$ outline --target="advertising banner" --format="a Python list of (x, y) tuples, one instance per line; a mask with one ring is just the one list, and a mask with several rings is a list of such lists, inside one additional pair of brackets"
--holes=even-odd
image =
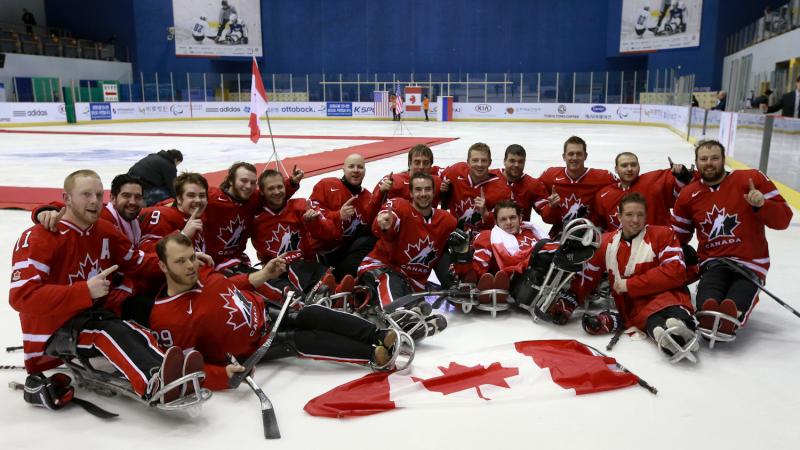
[(326, 102), (326, 117), (353, 117), (353, 104), (350, 102)]
[(695, 47), (700, 45), (700, 29), (702, 9), (702, 0), (623, 0), (620, 35), (620, 53), (638, 52), (689, 47)]
[(223, 56), (263, 56), (261, 28), (260, 0), (173, 0), (174, 33), (175, 51), (177, 56), (208, 56), (212, 57)]
[(0, 103), (0, 126), (7, 124), (41, 123), (50, 122), (62, 122), (66, 123), (66, 112), (64, 103), (5, 103)]

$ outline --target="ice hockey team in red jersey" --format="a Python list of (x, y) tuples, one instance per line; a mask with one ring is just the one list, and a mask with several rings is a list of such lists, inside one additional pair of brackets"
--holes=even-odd
[[(354, 153), (343, 160), (341, 176), (324, 177), (314, 185), (309, 198), (294, 198), (304, 174), (296, 168), (289, 174), (243, 162), (233, 163), (219, 187), (210, 187), (203, 174), (183, 172), (174, 181), (175, 198), (144, 209), (142, 180), (124, 173), (112, 181), (110, 202), (104, 205), (101, 178), (92, 170), (78, 170), (65, 178), (62, 198), (34, 210), (32, 227), (24, 231), (14, 245), (9, 301), (20, 316), (27, 377), (25, 400), (54, 410), (69, 402), (63, 379), (42, 374), (62, 364), (102, 356), (116, 368), (116, 374), (141, 401), (153, 405), (176, 405), (202, 395), (197, 389), (226, 389), (229, 378), (245, 369), (228, 356), (245, 360), (267, 341), (272, 326), (281, 317), (275, 340), (263, 360), (292, 356), (365, 365), (375, 370), (394, 370), (396, 356), (408, 346), (445, 330), (448, 320), (425, 299), (426, 291), (441, 290), (446, 296), (472, 298), (493, 314), (513, 304), (547, 322), (563, 326), (582, 307), (581, 326), (590, 335), (640, 330), (672, 361), (695, 361), (702, 343), (731, 342), (750, 319), (771, 263), (764, 228), (787, 229), (793, 212), (772, 182), (758, 170), (725, 171), (725, 147), (715, 140), (698, 143), (692, 168), (668, 160), (664, 168), (641, 174), (637, 154), (625, 150), (615, 157), (614, 172), (587, 166), (587, 142), (573, 135), (562, 144), (564, 166), (547, 168), (537, 179), (525, 173), (527, 151), (518, 143), (506, 147), (501, 168), (492, 170), (491, 147), (478, 141), (467, 149), (466, 160), (443, 168), (434, 165), (434, 151), (421, 144), (408, 150), (408, 169), (384, 175), (372, 191), (362, 186), (367, 171), (364, 157)], [(607, 283), (610, 298), (597, 303), (601, 283)], [(250, 240), (258, 261), (251, 261), (244, 250)], [(531, 219), (551, 226), (548, 234), (533, 224)], [(554, 276), (569, 282), (553, 285)]]

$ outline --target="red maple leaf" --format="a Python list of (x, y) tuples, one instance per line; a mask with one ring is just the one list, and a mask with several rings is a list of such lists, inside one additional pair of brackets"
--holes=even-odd
[(496, 362), (486, 367), (480, 364), (470, 367), (464, 366), (452, 361), (448, 367), (438, 367), (444, 375), (425, 379), (411, 377), (413, 381), (422, 383), (430, 391), (439, 392), (446, 395), (474, 388), (478, 396), (485, 400), (491, 400), (482, 395), (480, 388), (483, 385), (493, 385), (505, 388), (510, 388), (505, 379), (519, 375), (519, 368), (507, 368)]

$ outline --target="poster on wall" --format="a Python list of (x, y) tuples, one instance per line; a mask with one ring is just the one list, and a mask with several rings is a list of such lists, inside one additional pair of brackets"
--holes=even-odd
[(700, 46), (700, 30), (702, 6), (702, 0), (623, 0), (620, 37), (620, 53), (658, 50)]
[(211, 57), (228, 56), (262, 56), (261, 16), (259, 0), (173, 0), (174, 36), (176, 56), (207, 56)]

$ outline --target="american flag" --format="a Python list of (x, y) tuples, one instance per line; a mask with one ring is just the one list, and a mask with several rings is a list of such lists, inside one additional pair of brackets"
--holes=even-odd
[(396, 85), (395, 90), (395, 104), (396, 114), (400, 114), (404, 112), (404, 105), (399, 85)]
[(390, 116), (388, 100), (388, 91), (374, 91), (374, 108), (376, 117), (388, 117)]

